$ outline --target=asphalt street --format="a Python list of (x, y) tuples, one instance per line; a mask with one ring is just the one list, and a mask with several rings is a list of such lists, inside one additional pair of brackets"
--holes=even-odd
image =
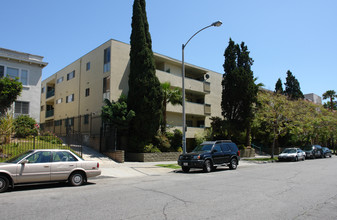
[(230, 170), (226, 168), (221, 168), (214, 172), (206, 173), (196, 170), (186, 174), (180, 171), (126, 178), (116, 178), (105, 176), (91, 180), (88, 184), (80, 187), (70, 187), (64, 184), (50, 184), (18, 187), (6, 193), (0, 194), (0, 219), (337, 219), (337, 156), (331, 158), (311, 160), (307, 160), (303, 162), (275, 163), (239, 166), (237, 170)]

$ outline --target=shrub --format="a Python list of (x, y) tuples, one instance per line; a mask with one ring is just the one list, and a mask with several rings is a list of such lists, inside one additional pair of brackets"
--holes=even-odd
[(52, 133), (48, 131), (44, 133), (37, 137), (41, 140), (52, 143), (53, 144), (61, 144), (63, 143), (62, 139), (61, 139)]
[(149, 144), (145, 146), (144, 149), (144, 153), (157, 153), (162, 152), (156, 147), (152, 145), (154, 144)]
[(38, 130), (35, 128), (36, 122), (34, 119), (27, 115), (20, 115), (14, 120), (15, 132), (15, 136), (17, 137), (24, 138), (30, 135), (36, 135), (38, 134)]
[(171, 148), (175, 150), (175, 151), (179, 151), (179, 148), (183, 147), (182, 146), (182, 131), (178, 130), (180, 129), (176, 129), (173, 131), (173, 135), (171, 132), (172, 135), (168, 135), (169, 141), (170, 139)]

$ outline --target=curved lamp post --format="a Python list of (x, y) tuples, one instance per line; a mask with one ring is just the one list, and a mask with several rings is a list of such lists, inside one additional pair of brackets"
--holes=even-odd
[(185, 104), (185, 85), (184, 81), (185, 79), (185, 75), (184, 56), (184, 50), (187, 45), (192, 38), (200, 32), (210, 27), (215, 26), (213, 27), (218, 27), (222, 25), (222, 23), (221, 21), (217, 21), (213, 23), (212, 24), (205, 27), (196, 32), (185, 44), (182, 44), (182, 100), (183, 118), (183, 136), (182, 140), (183, 148), (183, 154), (187, 153), (186, 152), (186, 129), (187, 131), (186, 123)]

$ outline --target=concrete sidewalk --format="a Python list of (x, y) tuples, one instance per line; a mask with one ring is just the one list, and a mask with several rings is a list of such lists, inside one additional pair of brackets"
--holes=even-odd
[[(164, 168), (155, 165), (162, 164), (177, 164), (177, 161), (148, 162), (132, 162), (118, 163), (114, 161), (108, 157), (88, 147), (83, 146), (83, 153), (82, 157), (86, 160), (94, 160), (100, 162), (100, 168), (102, 172), (100, 177), (122, 178), (131, 177), (151, 176), (155, 176), (162, 175), (170, 173), (179, 172), (182, 170), (177, 168), (176, 170), (169, 168)], [(241, 160), (240, 159), (239, 166), (247, 166), (256, 164), (257, 163)]]

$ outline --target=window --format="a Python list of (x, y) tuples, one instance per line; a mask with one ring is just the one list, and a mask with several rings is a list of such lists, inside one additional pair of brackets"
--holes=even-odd
[(66, 127), (69, 126), (73, 126), (74, 124), (74, 118), (67, 118), (65, 121), (65, 125)]
[(68, 152), (64, 151), (61, 151), (57, 152), (53, 152), (53, 162), (66, 162), (68, 161), (70, 162), (74, 161), (78, 161), (77, 160), (73, 155)]
[(216, 144), (213, 149), (214, 150), (216, 150), (216, 152), (222, 152), (220, 145), (221, 144)]
[(62, 103), (62, 98), (56, 100), (56, 104), (58, 104)]
[(89, 124), (89, 114), (85, 114), (87, 115), (84, 115), (84, 124)]
[(29, 102), (27, 102), (15, 101), (15, 114), (29, 114)]
[(4, 76), (4, 66), (0, 66), (0, 78)]
[(41, 93), (44, 93), (45, 91), (45, 87), (42, 87), (41, 89)]
[(22, 70), (15, 68), (7, 67), (7, 73), (6, 75), (11, 78), (14, 79), (17, 77), (18, 77), (20, 82), (22, 82), (22, 85), (28, 85), (28, 72), (27, 70), (23, 70), (22, 68)]
[(75, 71), (73, 71), (67, 74), (67, 81), (74, 78), (75, 76)]
[(109, 46), (108, 48), (104, 50), (104, 63), (103, 70), (104, 68), (104, 73), (110, 71), (110, 63), (111, 55), (110, 57), (111, 50)]
[(87, 71), (90, 70), (90, 62), (87, 62), (86, 65), (86, 69)]
[(110, 91), (110, 77), (107, 77), (103, 78), (103, 93), (111, 92)]
[(86, 88), (85, 93), (85, 97), (89, 96), (90, 94), (90, 88)]
[(20, 79), (23, 85), (28, 85), (28, 71), (26, 70), (21, 70), (21, 75)]
[(57, 79), (57, 84), (63, 82), (64, 77), (63, 76)]
[(103, 78), (103, 100), (108, 99), (110, 99), (110, 77), (107, 77)]
[(74, 101), (74, 94), (72, 94), (66, 97), (66, 103), (69, 103)]
[(51, 152), (49, 151), (41, 151), (39, 152), (38, 152), (26, 158), (28, 161), (28, 163), (49, 163), (51, 160)]
[(41, 111), (44, 111), (44, 105), (41, 106)]
[(61, 126), (62, 124), (62, 120), (56, 120), (55, 122), (54, 120), (54, 125), (57, 126)]

